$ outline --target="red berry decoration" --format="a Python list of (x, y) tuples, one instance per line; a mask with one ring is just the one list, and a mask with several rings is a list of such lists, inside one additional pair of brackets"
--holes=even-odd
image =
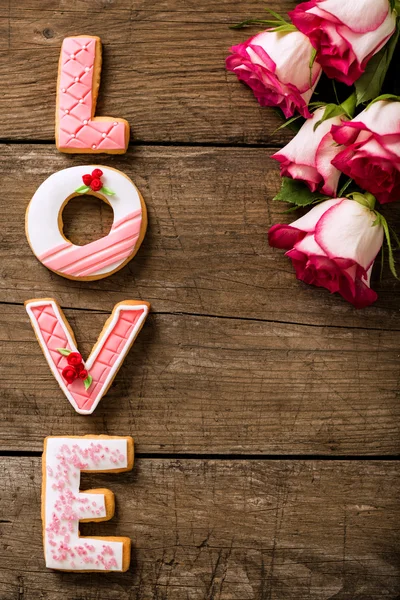
[(89, 375), (87, 370), (83, 368), (79, 373), (78, 377), (82, 380), (83, 380), (87, 379), (88, 375)]
[(69, 365), (63, 369), (62, 374), (64, 378), (69, 384), (73, 383), (78, 376), (76, 371), (74, 367)]
[(100, 179), (96, 178), (92, 180), (90, 184), (90, 188), (94, 191), (100, 191), (103, 186), (103, 185)]
[(86, 174), (82, 176), (83, 183), (87, 186), (90, 186), (91, 183), (93, 178), (92, 175), (88, 174)]
[(103, 173), (101, 169), (100, 169), (97, 168), (92, 171), (92, 177), (95, 179), (100, 179), (102, 177)]
[(75, 367), (81, 364), (82, 362), (82, 358), (79, 352), (72, 352), (67, 356), (67, 360), (68, 364)]

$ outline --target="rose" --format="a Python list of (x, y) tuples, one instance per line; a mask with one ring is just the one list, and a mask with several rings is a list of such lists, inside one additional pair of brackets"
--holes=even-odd
[(96, 178), (92, 180), (90, 184), (90, 188), (94, 191), (100, 191), (103, 186), (103, 185), (100, 179)]
[(101, 170), (97, 168), (92, 171), (92, 177), (95, 179), (99, 179), (101, 178), (103, 174), (102, 170)]
[(62, 375), (67, 382), (69, 384), (73, 383), (78, 376), (78, 375), (74, 367), (70, 365), (68, 365), (63, 369), (62, 374)]
[(292, 261), (297, 278), (309, 284), (327, 288), (331, 293), (338, 292), (357, 308), (368, 306), (377, 299), (377, 295), (370, 287), (370, 276), (374, 260), (381, 247), (383, 240), (383, 227), (379, 224), (374, 224), (377, 215), (369, 208), (353, 200), (341, 198), (324, 201), (311, 209), (308, 213), (290, 225), (279, 224), (272, 226), (268, 234), (270, 246), (289, 250), (286, 254)]
[(88, 371), (86, 369), (82, 368), (79, 373), (79, 378), (83, 380), (87, 379), (88, 375)]
[(307, 120), (293, 139), (281, 150), (271, 156), (280, 162), (281, 175), (304, 181), (312, 192), (318, 190), (329, 196), (336, 196), (337, 187), (341, 172), (331, 164), (331, 160), (341, 151), (342, 147), (335, 144), (330, 133), (332, 125), (339, 125), (345, 117), (344, 115), (336, 116), (324, 121), (314, 130), (316, 124), (322, 117), (325, 111), (324, 107), (315, 111), (311, 119)]
[(82, 176), (83, 183), (87, 186), (90, 186), (91, 183), (93, 178), (92, 175), (88, 174), (86, 174)]
[(79, 352), (71, 352), (67, 357), (67, 361), (69, 365), (73, 366), (77, 366), (82, 362), (82, 358)]
[(390, 9), (389, 0), (312, 0), (298, 5), (289, 15), (294, 25), (309, 38), (317, 53), (316, 58), (328, 76), (343, 82), (348, 85), (352, 85), (361, 75), (371, 57), (379, 51), (395, 31), (396, 23), (395, 13)]
[(237, 75), (238, 79), (243, 81), (251, 87), (259, 103), (263, 106), (279, 106), (287, 118), (292, 116), (297, 109), (306, 119), (311, 116), (307, 106), (321, 74), (321, 66), (315, 61), (310, 74), (310, 65), (313, 49), (307, 37), (298, 31), (276, 32), (267, 30), (230, 49), (233, 54), (226, 59), (226, 68)]
[(332, 128), (332, 136), (337, 143), (347, 146), (332, 161), (334, 166), (353, 179), (360, 186), (375, 195), (378, 201), (382, 203), (392, 202), (400, 198), (400, 102), (378, 101), (368, 107), (353, 120)]

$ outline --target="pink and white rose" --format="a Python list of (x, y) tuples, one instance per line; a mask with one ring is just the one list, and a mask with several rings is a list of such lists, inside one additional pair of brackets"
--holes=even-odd
[(287, 118), (292, 116), (296, 110), (306, 118), (311, 116), (308, 109), (308, 103), (316, 86), (321, 74), (321, 66), (315, 61), (310, 74), (310, 65), (313, 49), (308, 38), (297, 30), (282, 32), (276, 32), (267, 30), (230, 49), (233, 54), (226, 59), (226, 68), (235, 73), (237, 77), (251, 87), (257, 99), (261, 106), (276, 106), (280, 108)]
[(353, 84), (363, 73), (369, 60), (382, 48), (396, 30), (396, 19), (395, 14), (390, 7), (389, 0), (312, 0), (298, 5), (289, 15), (294, 25), (308, 37), (317, 52), (317, 60), (326, 74), (330, 77), (349, 85)]
[(270, 246), (288, 250), (286, 254), (292, 261), (298, 279), (310, 284), (326, 288), (332, 293), (337, 292), (358, 309), (372, 304), (377, 298), (377, 293), (370, 288), (370, 276), (375, 258), (382, 245), (384, 235), (382, 226), (374, 223), (376, 216), (372, 210), (353, 200), (341, 198), (324, 201), (311, 209), (307, 214), (289, 225), (281, 224), (274, 225), (268, 232)]
[(374, 195), (380, 203), (387, 203), (400, 199), (400, 102), (394, 101), (377, 101), (362, 112), (354, 119), (338, 126), (332, 126), (332, 136), (337, 143), (346, 146), (333, 160), (333, 165), (354, 180), (361, 187)]
[(281, 150), (271, 156), (280, 162), (281, 176), (288, 177), (304, 181), (312, 192), (319, 191), (332, 197), (336, 196), (337, 188), (341, 172), (330, 163), (343, 148), (335, 143), (330, 132), (333, 125), (339, 126), (346, 117), (342, 114), (323, 121), (314, 131), (315, 124), (322, 119), (325, 111), (325, 106), (314, 112), (312, 118), (307, 120), (293, 139)]

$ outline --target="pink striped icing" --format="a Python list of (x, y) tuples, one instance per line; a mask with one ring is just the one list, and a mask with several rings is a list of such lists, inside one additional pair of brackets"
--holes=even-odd
[(140, 234), (142, 219), (140, 210), (129, 214), (114, 223), (109, 234), (105, 237), (83, 246), (76, 246), (69, 242), (48, 250), (38, 257), (46, 267), (54, 271), (77, 277), (91, 275), (103, 268), (118, 261), (129, 257), (133, 252)]
[(62, 45), (61, 52), (57, 99), (57, 146), (60, 151), (73, 149), (77, 151), (89, 150), (93, 153), (100, 152), (126, 152), (129, 135), (129, 127), (126, 121), (109, 117), (98, 119), (94, 118), (95, 106), (92, 98), (96, 99), (99, 85), (99, 72), (94, 79), (94, 66), (96, 54), (101, 52), (101, 43), (99, 38), (78, 36), (65, 38)]
[(87, 391), (82, 381), (78, 379), (69, 385), (62, 377), (62, 372), (67, 364), (67, 358), (58, 352), (57, 348), (65, 348), (74, 352), (78, 351), (75, 344), (71, 343), (66, 325), (64, 321), (55, 309), (55, 302), (51, 300), (33, 301), (26, 306), (35, 330), (40, 333), (38, 337), (44, 347), (46, 357), (51, 369), (63, 383), (66, 394), (71, 396), (74, 404), (82, 411), (91, 412), (92, 406), (96, 405), (108, 386), (110, 376), (113, 378), (119, 365), (121, 356), (123, 360), (132, 343), (132, 336), (137, 334), (139, 323), (144, 313), (148, 314), (148, 307), (141, 305), (135, 307), (131, 305), (122, 306), (118, 305), (114, 308), (113, 317), (117, 314), (117, 319), (113, 318), (98, 340), (97, 348), (101, 348), (93, 362), (90, 356), (85, 366), (94, 380)]

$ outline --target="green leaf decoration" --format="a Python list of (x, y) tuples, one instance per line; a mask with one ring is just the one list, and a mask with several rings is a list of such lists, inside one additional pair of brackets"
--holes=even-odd
[(93, 379), (91, 375), (87, 375), (89, 376), (83, 381), (85, 388), (85, 390), (89, 390), (88, 389), (92, 383)]
[(104, 186), (100, 189), (100, 192), (106, 195), (115, 195), (115, 192), (114, 192), (108, 188)]
[(81, 194), (87, 193), (90, 189), (90, 187), (85, 185), (83, 185), (81, 186), (75, 190), (76, 193), (80, 193)]
[(329, 199), (331, 198), (318, 192), (311, 192), (304, 182), (285, 177), (283, 177), (280, 191), (273, 200), (291, 203), (297, 206), (307, 206), (314, 203)]
[(65, 348), (57, 348), (57, 351), (64, 356), (68, 356), (72, 351)]
[(367, 102), (379, 96), (382, 86), (394, 52), (399, 36), (399, 23), (396, 31), (385, 46), (376, 54), (372, 58), (368, 63), (365, 71), (361, 77), (355, 82), (355, 86), (357, 98), (357, 106)]

